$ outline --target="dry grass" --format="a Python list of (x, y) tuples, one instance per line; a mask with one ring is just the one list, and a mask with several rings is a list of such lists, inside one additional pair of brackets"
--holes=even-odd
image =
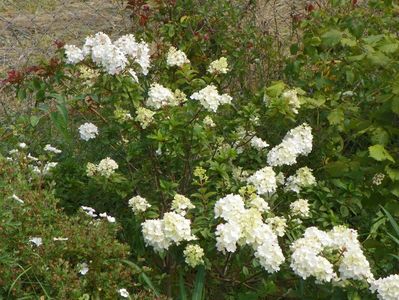
[(69, 43), (76, 43), (81, 44), (85, 36), (100, 31), (104, 31), (112, 36), (127, 32), (130, 28), (130, 21), (121, 1), (94, 0), (90, 1), (78, 0), (0, 0), (0, 78), (9, 68), (17, 68), (36, 63), (41, 59), (50, 55), (54, 50), (53, 41), (57, 39), (63, 40)]

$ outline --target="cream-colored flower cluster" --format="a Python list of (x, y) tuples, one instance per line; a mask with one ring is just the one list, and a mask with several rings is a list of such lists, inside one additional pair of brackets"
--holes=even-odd
[(118, 169), (118, 164), (112, 159), (108, 157), (106, 158), (101, 160), (99, 164), (94, 164), (89, 162), (86, 167), (86, 172), (87, 176), (91, 177), (94, 176), (99, 175), (107, 178), (114, 174), (116, 169)]

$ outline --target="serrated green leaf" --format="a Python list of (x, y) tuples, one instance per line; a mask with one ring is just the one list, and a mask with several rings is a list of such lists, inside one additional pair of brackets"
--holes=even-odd
[(333, 29), (329, 31), (328, 31), (321, 36), (322, 42), (323, 45), (331, 47), (332, 46), (334, 46), (340, 42), (342, 38), (342, 32), (338, 30)]
[(395, 161), (388, 151), (385, 149), (383, 145), (378, 144), (369, 147), (369, 156), (374, 159), (378, 161), (381, 161), (388, 160), (392, 162), (396, 162)]

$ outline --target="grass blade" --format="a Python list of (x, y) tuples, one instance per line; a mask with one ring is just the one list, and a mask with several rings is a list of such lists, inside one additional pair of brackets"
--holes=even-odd
[(179, 271), (179, 286), (180, 300), (187, 300), (187, 294), (184, 282), (183, 272), (181, 271)]
[(139, 266), (131, 261), (127, 260), (122, 260), (122, 262), (123, 262), (130, 266), (137, 272), (137, 271), (140, 272), (140, 273), (139, 277), (143, 280), (154, 294), (158, 297), (160, 297), (160, 293), (154, 285), (151, 280), (143, 271), (140, 266)]
[(381, 205), (381, 207), (388, 219), (396, 233), (396, 234), (399, 238), (399, 225), (395, 220), (391, 214), (383, 207)]
[(203, 296), (204, 285), (205, 277), (205, 270), (204, 266), (200, 266), (198, 269), (196, 276), (194, 285), (194, 289), (192, 297), (192, 300), (202, 300)]

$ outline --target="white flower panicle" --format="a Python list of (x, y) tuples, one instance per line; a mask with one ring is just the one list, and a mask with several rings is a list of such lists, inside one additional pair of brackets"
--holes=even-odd
[(183, 216), (186, 214), (187, 210), (195, 208), (195, 207), (188, 198), (182, 195), (178, 194), (176, 194), (172, 202), (171, 209), (177, 213), (182, 215)]
[[(296, 274), (305, 279), (311, 276), (315, 277), (317, 282), (329, 282), (332, 280), (344, 280), (348, 279), (363, 280), (369, 282), (373, 280), (373, 276), (369, 264), (362, 251), (361, 246), (357, 238), (357, 234), (355, 230), (346, 228), (342, 226), (336, 226), (331, 231), (327, 232), (322, 231), (314, 227), (307, 228), (305, 232), (304, 237), (297, 240), (290, 247), (293, 252), (291, 260), (291, 267)], [(338, 268), (339, 276), (334, 272), (334, 266), (322, 252), (327, 249), (329, 254), (336, 251), (340, 258), (337, 263), (339, 264)]]
[(196, 238), (191, 232), (191, 221), (183, 216), (175, 212), (168, 212), (164, 214), (163, 219), (147, 220), (142, 223), (142, 231), (144, 238), (146, 244), (153, 247), (155, 251), (160, 252), (169, 248), (173, 244), (179, 245), (181, 242), (195, 240)]
[(91, 177), (97, 175), (103, 176), (108, 178), (109, 177), (113, 174), (114, 174), (116, 169), (119, 167), (117, 163), (112, 159), (108, 157), (106, 158), (101, 160), (99, 164), (97, 165), (94, 164), (89, 162), (86, 167), (86, 172), (87, 176)]
[(239, 195), (230, 194), (222, 198), (217, 201), (214, 207), (215, 218), (222, 218), (226, 221), (235, 221), (237, 222), (240, 217), (240, 216), (245, 210), (245, 208), (243, 200), (241, 196)]
[(262, 213), (268, 209), (268, 206), (261, 197), (254, 197), (250, 203), (251, 208), (245, 209), (242, 197), (238, 195), (231, 194), (218, 200), (215, 205), (215, 217), (222, 217), (226, 222), (218, 225), (216, 229), (216, 246), (218, 250), (224, 253), (227, 251), (232, 253), (237, 250), (237, 246), (250, 245), (255, 252), (255, 256), (266, 271), (272, 273), (278, 271), (282, 262), (285, 260), (280, 247), (278, 244), (277, 235), (272, 231), (271, 227), (263, 222), (262, 217)]
[(88, 141), (88, 140), (96, 138), (97, 135), (99, 134), (97, 126), (93, 125), (95, 124), (89, 123), (88, 122), (83, 124), (79, 127), (80, 138), (83, 140)]
[(284, 100), (287, 100), (289, 105), (291, 109), (294, 114), (298, 114), (298, 110), (300, 107), (300, 102), (297, 93), (298, 92), (295, 89), (286, 91), (281, 95)]
[(137, 114), (135, 120), (140, 123), (140, 126), (144, 129), (148, 127), (153, 121), (154, 120), (154, 116), (156, 113), (150, 110), (143, 107), (139, 107), (136, 112)]
[(186, 55), (183, 51), (179, 50), (178, 51), (174, 46), (170, 47), (168, 52), (167, 55), (167, 65), (170, 66), (177, 66), (179, 67), (185, 64), (190, 63)]
[(97, 172), (101, 174), (100, 175), (108, 178), (109, 177), (113, 174), (114, 174), (116, 169), (118, 169), (118, 164), (112, 159), (108, 157), (106, 158), (101, 160), (99, 164), (97, 166)]
[(204, 250), (198, 245), (187, 245), (184, 251), (183, 252), (185, 259), (185, 261), (190, 267), (195, 268), (195, 267), (204, 263), (203, 256), (204, 258)]
[(223, 104), (230, 104), (232, 100), (232, 97), (226, 94), (224, 94), (220, 95), (217, 90), (217, 88), (213, 85), (209, 85), (207, 86), (201, 90), (192, 94), (190, 98), (194, 100), (198, 100), (204, 108), (210, 111), (216, 112), (219, 106)]
[(222, 57), (210, 63), (209, 67), (208, 68), (208, 72), (212, 74), (221, 74), (219, 73), (225, 74), (229, 71), (227, 59), (224, 57)]
[(271, 194), (275, 192), (277, 188), (276, 175), (274, 171), (271, 167), (265, 167), (257, 171), (247, 179), (247, 182), (251, 184), (255, 187), (258, 194), (260, 195), (267, 194)]
[(259, 150), (261, 150), (268, 147), (269, 145), (268, 143), (264, 141), (260, 138), (256, 136), (254, 136), (250, 141), (251, 146), (256, 149)]
[(299, 193), (300, 192), (302, 188), (306, 188), (312, 186), (316, 184), (316, 180), (312, 173), (311, 169), (307, 167), (303, 167), (303, 168), (298, 169), (295, 174), (287, 178), (285, 185), (285, 189), (288, 191), (293, 191), (297, 193)]
[(381, 185), (383, 180), (384, 180), (385, 176), (383, 173), (378, 173), (374, 175), (372, 179), (372, 184), (377, 186)]
[(391, 275), (385, 278), (381, 278), (377, 280), (371, 282), (371, 285), (370, 290), (373, 292), (377, 291), (378, 295), (378, 299), (383, 300), (395, 300), (399, 299), (399, 275), (397, 274), (395, 275)]
[(174, 96), (173, 92), (169, 89), (157, 83), (153, 83), (150, 88), (148, 95), (148, 98), (146, 102), (147, 105), (155, 109), (159, 109), (164, 106), (169, 105), (174, 100)]
[(113, 75), (121, 73), (128, 65), (136, 63), (141, 67), (141, 72), (146, 75), (150, 66), (150, 51), (148, 45), (142, 41), (138, 43), (132, 34), (122, 36), (113, 43), (109, 37), (109, 36), (99, 31), (96, 35), (87, 37), (82, 50), (72, 45), (66, 45), (65, 47), (67, 59), (67, 63), (75, 64), (83, 60), (87, 56), (91, 55), (92, 61), (97, 65), (103, 68), (108, 74)]
[(169, 239), (167, 239), (164, 233), (164, 221), (159, 219), (150, 219), (145, 221), (141, 224), (142, 228), (143, 237), (146, 244), (153, 247), (155, 251), (160, 252), (169, 248), (172, 243)]
[(47, 144), (46, 146), (45, 144), (44, 151), (51, 152), (57, 154), (63, 153), (62, 152), (62, 151), (58, 149), (57, 148), (52, 146), (49, 144)]
[(310, 126), (305, 123), (293, 129), (292, 129), (287, 133), (282, 142), (278, 145), (271, 149), (267, 156), (267, 161), (270, 166), (275, 166), (292, 165), (296, 163), (296, 160), (299, 155), (307, 155), (311, 152), (312, 148), (312, 144), (313, 138)]
[(285, 231), (287, 226), (287, 221), (284, 217), (280, 217), (276, 216), (277, 217), (273, 217), (266, 219), (266, 223), (268, 224), (276, 235), (282, 237), (285, 235)]
[(290, 209), (292, 217), (293, 216), (299, 216), (297, 217), (305, 218), (309, 217), (310, 210), (308, 200), (304, 199), (299, 199), (294, 202), (290, 204)]
[(135, 214), (138, 214), (146, 211), (151, 206), (147, 201), (146, 199), (138, 195), (139, 196), (135, 196), (128, 200), (128, 204)]
[(64, 47), (66, 56), (67, 58), (67, 63), (70, 64), (76, 64), (84, 60), (84, 55), (82, 50), (74, 45), (65, 45)]

